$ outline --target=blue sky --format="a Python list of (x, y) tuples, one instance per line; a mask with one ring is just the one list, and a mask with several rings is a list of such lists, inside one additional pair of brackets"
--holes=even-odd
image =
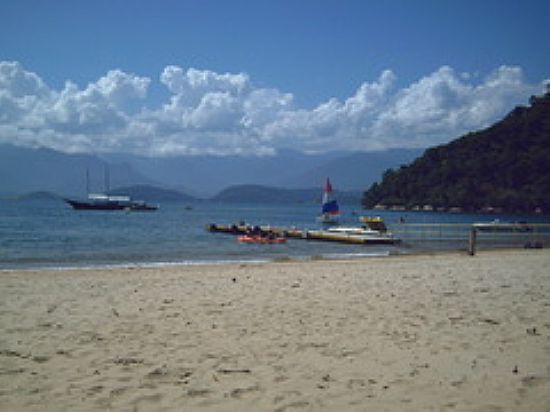
[(1, 0), (0, 13), (0, 141), (30, 146), (45, 146), (67, 151), (127, 151), (160, 155), (175, 153), (268, 153), (289, 145), (306, 151), (341, 150), (373, 150), (391, 147), (423, 147), (446, 142), (465, 132), (487, 126), (518, 104), (525, 104), (530, 94), (542, 93), (550, 76), (550, 24), (550, 1), (419, 1), (328, 1), (324, 0), (280, 1), (198, 1), (47, 1)]

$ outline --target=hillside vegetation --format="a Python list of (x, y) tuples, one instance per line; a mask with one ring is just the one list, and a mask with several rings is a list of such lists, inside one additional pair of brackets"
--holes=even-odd
[(528, 213), (539, 211), (550, 214), (550, 91), (543, 96), (530, 98), (530, 107), (517, 107), (502, 120), (487, 129), (466, 135), (448, 144), (429, 149), (419, 158), (412, 163), (397, 170), (390, 169), (385, 172), (381, 183), (375, 183), (364, 193), (362, 201), (366, 209), (377, 206), (392, 207), (458, 208), (472, 212), (486, 210)]

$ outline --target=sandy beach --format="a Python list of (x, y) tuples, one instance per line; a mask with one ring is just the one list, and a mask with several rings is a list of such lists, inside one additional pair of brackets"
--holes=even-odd
[(0, 272), (0, 411), (85, 411), (89, 410), (154, 411), (550, 411), (550, 251), (544, 250), (483, 252), (474, 257), (456, 254), (391, 257), (348, 261), (321, 261), (152, 268)]

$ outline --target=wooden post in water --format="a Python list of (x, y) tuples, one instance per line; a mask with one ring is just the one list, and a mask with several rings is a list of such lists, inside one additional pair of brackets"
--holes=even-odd
[(476, 244), (477, 230), (476, 228), (473, 224), (472, 226), (469, 239), (469, 255), (474, 257), (475, 253)]

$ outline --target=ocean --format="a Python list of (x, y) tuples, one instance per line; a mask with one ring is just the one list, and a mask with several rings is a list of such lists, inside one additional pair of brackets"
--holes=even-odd
[[(342, 225), (358, 225), (358, 216), (381, 216), (396, 234), (406, 241), (397, 246), (379, 245), (351, 245), (290, 239), (287, 243), (274, 245), (252, 244), (241, 244), (231, 235), (208, 232), (205, 228), (209, 223), (228, 224), (244, 221), (251, 224), (318, 229), (315, 218), (319, 211), (318, 204), (235, 204), (206, 202), (188, 203), (162, 203), (160, 209), (154, 212), (129, 212), (75, 211), (61, 200), (0, 200), (0, 270), (60, 268), (156, 266), (235, 262), (256, 262), (291, 259), (348, 258), (414, 253), (426, 250), (465, 249), (467, 245), (468, 225), (474, 222), (490, 222), (497, 219), (503, 222), (550, 222), (549, 216), (537, 216), (457, 214), (426, 212), (363, 211), (359, 205), (343, 205)], [(444, 229), (455, 224), (464, 225), (458, 236), (446, 237)], [(513, 238), (513, 244), (505, 242), (505, 246), (521, 246), (527, 239)], [(433, 223), (429, 230), (422, 229)]]

